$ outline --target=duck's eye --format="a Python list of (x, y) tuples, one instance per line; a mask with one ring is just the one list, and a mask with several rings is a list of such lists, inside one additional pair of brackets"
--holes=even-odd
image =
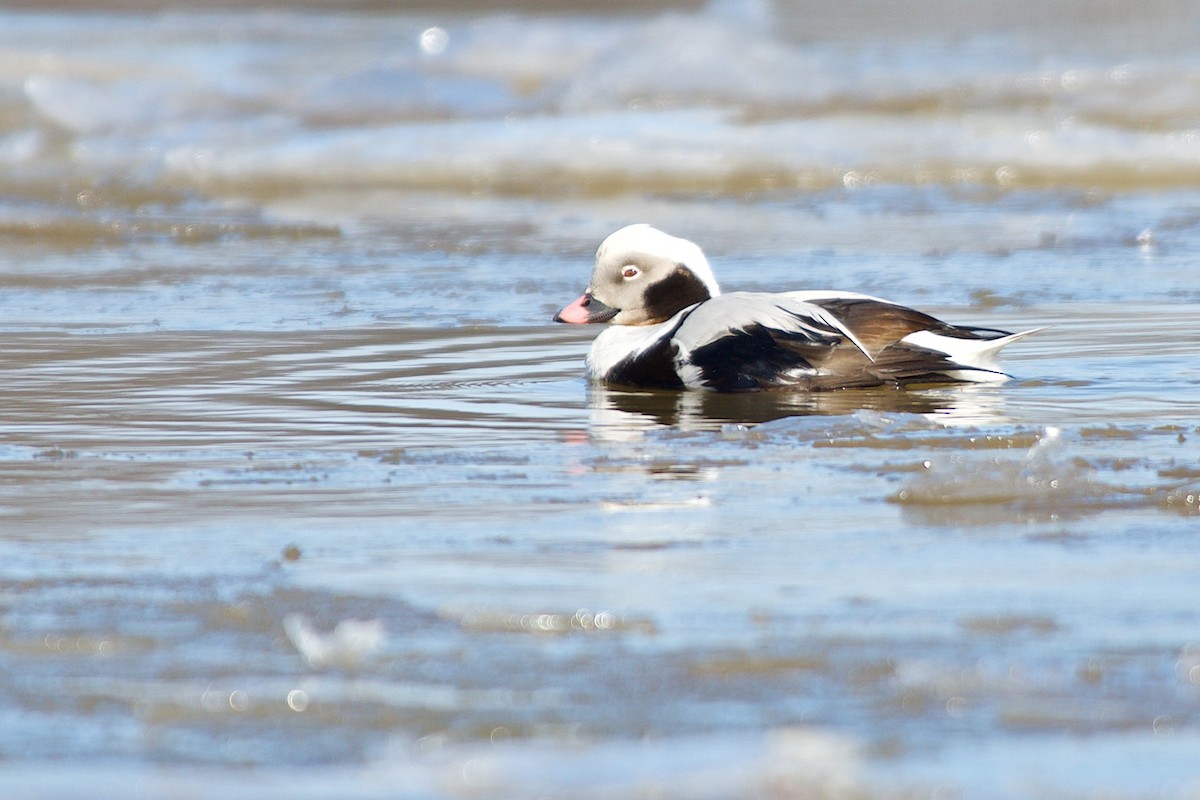
[(640, 274), (640, 270), (634, 266), (630, 265), (623, 268), (622, 275), (625, 280), (631, 280), (637, 278)]

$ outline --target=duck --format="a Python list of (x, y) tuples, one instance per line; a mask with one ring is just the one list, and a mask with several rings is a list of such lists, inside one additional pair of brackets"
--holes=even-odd
[(606, 237), (598, 248), (586, 292), (555, 314), (554, 321), (572, 324), (607, 324), (591, 344), (585, 363), (588, 378), (607, 385), (634, 389), (745, 392), (780, 390), (815, 391), (920, 384), (1001, 382), (1011, 377), (998, 366), (999, 350), (1042, 329), (1015, 332), (950, 324), (915, 309), (871, 295), (846, 291), (722, 292), (701, 247), (644, 223), (625, 226)]

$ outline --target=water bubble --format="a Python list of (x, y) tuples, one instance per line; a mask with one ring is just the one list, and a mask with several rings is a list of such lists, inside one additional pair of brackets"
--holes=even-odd
[(201, 696), (201, 707), (208, 712), (215, 712), (221, 710), (221, 700), (219, 695), (210, 684)]
[(306, 710), (309, 704), (309, 700), (306, 692), (299, 689), (294, 689), (288, 692), (286, 702), (291, 709), (298, 712), (302, 712)]
[(461, 772), (463, 783), (469, 787), (479, 787), (485, 785), (486, 781), (486, 767), (485, 763), (477, 759), (469, 759), (461, 766)]
[(235, 690), (229, 694), (228, 702), (231, 708), (235, 711), (241, 712), (246, 710), (248, 706), (248, 696), (243, 690)]
[(558, 614), (538, 614), (534, 620), (532, 627), (536, 630), (544, 632), (552, 632), (561, 630), (565, 627), (563, 617)]
[(431, 56), (439, 55), (444, 52), (448, 45), (449, 39), (449, 35), (447, 31), (440, 27), (434, 26), (426, 29), (422, 32), (419, 38), (420, 47), (423, 54)]
[(1107, 78), (1113, 83), (1120, 86), (1128, 85), (1131, 79), (1131, 69), (1129, 64), (1122, 64), (1107, 70)]
[(1080, 70), (1067, 70), (1062, 75), (1060, 79), (1060, 84), (1064, 90), (1071, 92), (1077, 91), (1082, 88), (1085, 76)]
[(859, 172), (851, 170), (845, 173), (842, 178), (843, 185), (849, 189), (862, 188), (867, 182), (866, 178)]

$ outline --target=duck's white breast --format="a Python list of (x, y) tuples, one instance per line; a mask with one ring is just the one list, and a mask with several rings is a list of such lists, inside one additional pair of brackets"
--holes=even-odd
[(611, 325), (606, 327), (593, 342), (586, 360), (587, 371), (590, 378), (604, 380), (616, 366), (626, 359), (649, 348), (664, 336), (669, 336), (677, 323), (677, 317), (655, 325), (641, 326)]

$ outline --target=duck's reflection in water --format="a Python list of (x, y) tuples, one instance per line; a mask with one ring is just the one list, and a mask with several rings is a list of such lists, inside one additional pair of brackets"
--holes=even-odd
[(594, 384), (589, 389), (589, 421), (593, 435), (615, 439), (638, 435), (653, 428), (666, 427), (689, 431), (719, 429), (729, 424), (750, 426), (790, 417), (850, 415), (860, 411), (922, 415), (935, 424), (958, 426), (1005, 423), (1004, 388), (994, 385), (969, 384), (918, 388), (880, 388), (814, 392), (776, 392), (722, 393), (691, 391), (655, 391), (626, 389)]

